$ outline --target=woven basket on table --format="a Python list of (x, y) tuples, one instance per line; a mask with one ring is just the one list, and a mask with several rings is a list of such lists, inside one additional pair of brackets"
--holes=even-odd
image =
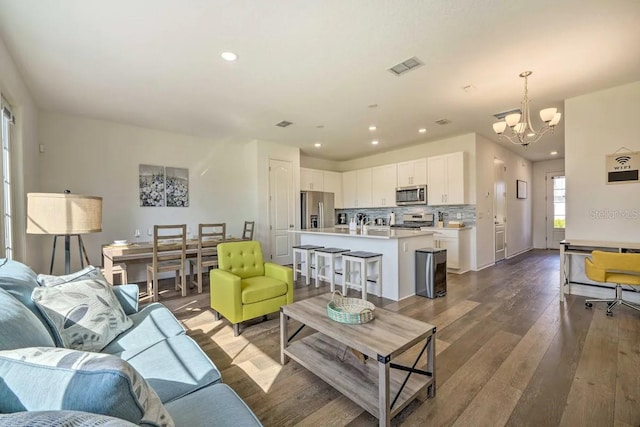
[(354, 298), (343, 297), (339, 291), (333, 291), (332, 300), (328, 303), (327, 308), (328, 316), (333, 320), (341, 323), (352, 324), (360, 324), (370, 322), (374, 317), (374, 312), (375, 306), (371, 303), (365, 300)]

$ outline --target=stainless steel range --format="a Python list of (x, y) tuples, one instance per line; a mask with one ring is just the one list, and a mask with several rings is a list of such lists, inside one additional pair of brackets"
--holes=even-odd
[(434, 213), (421, 213), (419, 214), (402, 214), (402, 222), (391, 226), (391, 227), (395, 228), (404, 229), (418, 229), (422, 227), (434, 227)]

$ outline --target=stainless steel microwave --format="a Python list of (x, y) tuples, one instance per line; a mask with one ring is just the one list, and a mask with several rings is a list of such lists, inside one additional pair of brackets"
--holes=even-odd
[(427, 185), (417, 185), (419, 186), (399, 187), (396, 188), (396, 206), (411, 205), (427, 205)]

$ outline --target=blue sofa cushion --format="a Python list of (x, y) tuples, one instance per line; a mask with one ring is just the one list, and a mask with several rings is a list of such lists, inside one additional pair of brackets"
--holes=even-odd
[(46, 347), (51, 347), (55, 346), (54, 342), (47, 327), (24, 305), (6, 291), (0, 288), (0, 350), (7, 350), (25, 347), (41, 346)]
[[(177, 426), (245, 427), (257, 427), (262, 425), (253, 413), (231, 388), (225, 384), (219, 383), (199, 390), (180, 399), (170, 402), (165, 405)], [(216, 402), (214, 411), (206, 402)]]
[(0, 259), (0, 287), (11, 294), (37, 316), (48, 329), (50, 327), (34, 303), (31, 299), (32, 291), (39, 286), (36, 277), (36, 273), (26, 265), (12, 260)]
[(184, 335), (185, 331), (181, 324), (169, 310), (161, 304), (157, 303), (153, 303), (143, 307), (139, 312), (129, 316), (133, 323), (132, 327), (118, 336), (102, 350), (102, 352), (115, 355), (127, 360), (144, 350), (161, 341), (174, 336), (180, 335)]
[(174, 426), (173, 421), (155, 393), (140, 374), (128, 363), (117, 357), (103, 354), (58, 348), (31, 347), (21, 349), (0, 351), (0, 413), (10, 413), (23, 411), (56, 410), (78, 410), (121, 418), (136, 424), (145, 424), (155, 426)]
[(94, 279), (87, 279), (48, 287), (39, 287), (33, 290), (32, 298), (65, 348), (90, 351), (100, 351), (118, 335), (133, 326), (133, 322), (127, 317), (113, 292), (111, 285), (104, 280)]
[(221, 375), (217, 368), (192, 339), (185, 335), (179, 335), (160, 342), (127, 360), (146, 380), (156, 392), (163, 403), (177, 399), (208, 385), (221, 381)]
[(139, 306), (138, 307), (139, 299), (139, 289), (137, 285), (133, 284), (128, 284), (124, 285), (117, 285), (112, 287), (112, 289), (117, 298), (126, 314), (130, 315), (138, 312)]
[(0, 426), (18, 426), (41, 427), (135, 427), (136, 425), (122, 419), (101, 415), (78, 411), (26, 411), (10, 414), (0, 414)]

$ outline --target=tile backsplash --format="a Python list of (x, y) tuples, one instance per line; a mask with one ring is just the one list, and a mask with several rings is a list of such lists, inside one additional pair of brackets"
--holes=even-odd
[[(476, 209), (475, 205), (452, 205), (450, 206), (409, 206), (382, 208), (360, 208), (336, 209), (336, 222), (339, 213), (346, 213), (348, 220), (357, 214), (362, 213), (368, 216), (369, 220), (373, 221), (378, 218), (383, 218), (387, 224), (391, 212), (395, 212), (396, 222), (398, 224), (402, 223), (402, 214), (427, 213), (434, 213), (436, 222), (439, 212), (443, 213), (445, 225), (451, 220), (462, 220), (466, 226), (475, 226), (476, 213)], [(458, 218), (458, 214), (461, 214), (461, 218)]]

